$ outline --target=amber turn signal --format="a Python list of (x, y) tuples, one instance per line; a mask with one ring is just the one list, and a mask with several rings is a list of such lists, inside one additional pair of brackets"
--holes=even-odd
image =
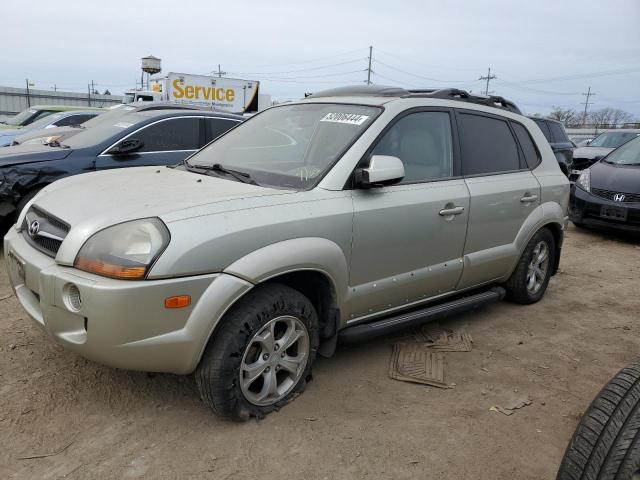
[(182, 295), (176, 296), (166, 298), (164, 302), (165, 308), (183, 308), (189, 306), (191, 303), (191, 299), (190, 295)]
[(140, 279), (144, 278), (146, 271), (146, 267), (125, 267), (118, 265), (111, 264), (97, 260), (93, 260), (86, 258), (79, 257), (75, 263), (75, 267), (81, 270), (113, 278), (124, 279)]

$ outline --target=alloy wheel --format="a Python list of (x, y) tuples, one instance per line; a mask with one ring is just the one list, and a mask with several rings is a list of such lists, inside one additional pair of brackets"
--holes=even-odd
[(260, 406), (272, 405), (286, 397), (296, 385), (305, 371), (310, 352), (310, 345), (309, 334), (306, 327), (302, 321), (294, 316), (287, 315), (277, 317), (269, 321), (252, 337), (245, 350), (240, 367), (239, 378), (241, 390), (246, 399), (252, 404)]
[(541, 241), (534, 247), (532, 258), (527, 270), (526, 283), (527, 291), (531, 294), (536, 294), (541, 288), (546, 278), (549, 265), (549, 246), (545, 241)]

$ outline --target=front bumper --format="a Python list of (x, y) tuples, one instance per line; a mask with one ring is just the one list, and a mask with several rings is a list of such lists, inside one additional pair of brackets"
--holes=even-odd
[[(30, 317), (61, 345), (91, 360), (114, 367), (126, 369), (184, 374), (194, 370), (210, 335), (218, 321), (230, 305), (252, 287), (250, 283), (228, 274), (214, 274), (158, 280), (132, 281), (110, 279), (56, 264), (54, 259), (32, 248), (13, 226), (4, 238), (4, 249), (10, 281), (16, 296)], [(176, 295), (190, 295), (193, 301), (189, 307), (176, 309), (164, 308), (164, 299)], [(69, 285), (75, 285), (80, 293), (81, 305), (75, 310), (69, 299)]]
[[(574, 223), (596, 228), (609, 229), (628, 232), (640, 233), (640, 203), (625, 203), (615, 202), (589, 193), (573, 184), (571, 187), (571, 191), (569, 207), (569, 217)], [(602, 216), (603, 206), (606, 207), (626, 210), (626, 220), (620, 220), (608, 218)]]

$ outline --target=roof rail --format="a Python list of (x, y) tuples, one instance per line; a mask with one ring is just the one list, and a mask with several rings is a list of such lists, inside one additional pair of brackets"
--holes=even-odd
[(305, 98), (314, 98), (344, 96), (374, 96), (408, 98), (422, 97), (443, 99), (473, 103), (502, 109), (521, 114), (520, 109), (512, 102), (500, 96), (490, 95), (491, 96), (474, 95), (464, 90), (454, 88), (440, 89), (407, 89), (396, 87), (377, 85), (357, 85), (330, 89), (311, 94), (305, 94)]
[(503, 109), (520, 114), (522, 113), (516, 104), (502, 97), (493, 95), (489, 96), (473, 95), (464, 90), (453, 88), (441, 89), (407, 90), (408, 94), (404, 97), (425, 97), (464, 101)]

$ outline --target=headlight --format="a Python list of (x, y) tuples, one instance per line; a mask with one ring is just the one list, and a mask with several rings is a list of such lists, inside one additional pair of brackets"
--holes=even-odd
[(587, 168), (582, 171), (577, 181), (578, 185), (583, 189), (588, 192), (590, 192), (590, 169)]
[(150, 218), (121, 223), (98, 232), (88, 239), (79, 252), (73, 265), (81, 270), (108, 277), (133, 280), (145, 278), (150, 268), (169, 243), (170, 235), (164, 223), (159, 218)]

